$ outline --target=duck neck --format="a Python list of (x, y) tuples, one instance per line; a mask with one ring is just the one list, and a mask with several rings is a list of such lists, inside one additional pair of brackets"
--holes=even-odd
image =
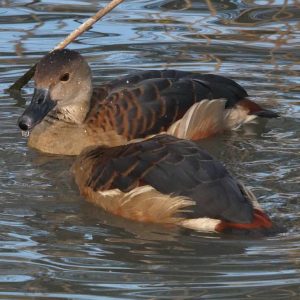
[[(83, 123), (90, 108), (90, 101), (92, 92), (92, 88), (91, 91), (83, 96), (80, 94), (75, 98), (71, 101), (73, 102), (68, 105), (65, 105), (61, 107), (58, 106), (57, 109), (52, 112), (52, 117), (54, 117), (60, 121), (61, 121), (74, 124), (81, 124)], [(51, 113), (50, 116), (51, 118)]]
[(82, 124), (84, 121), (88, 112), (89, 108), (89, 104), (87, 103), (82, 103), (78, 104), (71, 104), (71, 105), (60, 108), (57, 109), (54, 113), (56, 118), (60, 121), (61, 121), (74, 124)]

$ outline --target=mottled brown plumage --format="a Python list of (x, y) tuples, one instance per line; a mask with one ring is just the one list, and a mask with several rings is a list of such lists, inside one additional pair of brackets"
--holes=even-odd
[[(43, 152), (56, 154), (77, 155), (85, 149), (75, 162), (73, 169), (76, 181), (83, 196), (89, 201), (114, 214), (137, 221), (174, 224), (205, 231), (223, 231), (229, 228), (269, 228), (272, 222), (261, 210), (254, 195), (231, 176), (221, 164), (204, 151), (194, 142), (177, 138), (195, 139), (202, 138), (236, 127), (252, 119), (256, 116), (277, 117), (275, 113), (265, 110), (247, 98), (247, 92), (235, 82), (222, 76), (171, 70), (138, 72), (93, 88), (90, 68), (84, 59), (77, 52), (65, 49), (54, 51), (43, 58), (37, 66), (35, 77), (35, 91), (30, 105), (19, 119), (19, 125), (22, 130), (31, 131), (29, 145)], [(149, 136), (165, 131), (172, 135), (160, 135), (150, 138)], [(137, 142), (136, 138), (147, 139)]]
[(204, 99), (210, 100), (220, 98), (228, 99), (225, 107), (228, 109), (232, 108), (248, 96), (246, 91), (239, 85), (235, 82), (227, 78), (221, 76), (210, 74), (200, 74), (196, 73), (172, 70), (165, 70), (161, 71), (144, 71), (123, 77), (99, 88), (94, 88), (91, 109), (86, 120), (90, 126), (95, 126), (114, 127), (118, 133), (130, 139), (138, 138), (163, 131), (165, 131), (176, 121), (183, 117), (189, 108), (194, 104)]
[[(169, 204), (163, 208), (169, 211), (164, 216), (172, 220), (183, 222), (183, 220), (205, 218), (224, 221), (223, 228), (227, 224), (247, 224), (251, 229), (251, 223), (256, 222), (255, 213), (258, 208), (255, 197), (229, 174), (222, 164), (216, 160), (194, 142), (176, 138), (168, 135), (158, 135), (140, 142), (111, 148), (93, 147), (84, 151), (77, 159), (73, 167), (76, 181), (83, 195), (91, 202), (117, 215), (141, 221), (148, 221), (161, 222), (156, 218), (156, 214), (162, 214), (164, 201)], [(145, 186), (151, 188), (149, 196), (146, 192), (143, 199), (133, 200), (126, 195), (132, 194)], [(152, 198), (154, 192), (162, 195), (158, 204)], [(269, 227), (271, 223), (266, 221), (266, 225), (259, 222), (258, 227)], [(111, 198), (108, 202), (107, 197), (118, 195), (118, 200)], [(130, 202), (128, 209), (124, 209), (124, 203)], [(148, 206), (154, 208), (151, 215), (148, 210)], [(174, 199), (175, 206), (169, 196), (178, 197)], [(168, 210), (168, 207), (178, 207), (174, 210)], [(145, 203), (142, 208), (141, 203)]]
[(256, 116), (276, 117), (275, 113), (265, 110), (247, 98), (247, 92), (238, 84), (232, 80), (219, 75), (194, 73), (190, 72), (171, 70), (161, 70), (140, 71), (130, 75), (124, 76), (98, 87), (92, 87), (91, 71), (87, 63), (80, 54), (75, 51), (65, 49), (54, 51), (44, 57), (38, 64), (34, 78), (35, 82), (35, 91), (30, 105), (19, 119), (19, 125), (22, 130), (30, 130), (29, 145), (43, 152), (58, 154), (78, 155), (82, 149), (88, 146), (97, 144), (111, 146), (120, 145), (137, 138), (144, 138), (150, 135), (166, 131), (170, 134), (183, 138), (194, 139), (200, 139), (238, 126), (252, 119)]

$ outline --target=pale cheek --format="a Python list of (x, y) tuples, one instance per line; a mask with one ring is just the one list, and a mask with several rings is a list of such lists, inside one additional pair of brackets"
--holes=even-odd
[(61, 84), (57, 84), (56, 86), (52, 88), (51, 93), (51, 99), (57, 102), (59, 106), (64, 106), (69, 104), (70, 99), (72, 99), (72, 90), (71, 92), (68, 88), (68, 86)]
[(51, 93), (50, 95), (52, 99), (57, 101), (58, 100), (64, 99), (65, 97), (65, 92), (61, 85), (59, 84), (57, 85), (56, 85), (51, 89)]

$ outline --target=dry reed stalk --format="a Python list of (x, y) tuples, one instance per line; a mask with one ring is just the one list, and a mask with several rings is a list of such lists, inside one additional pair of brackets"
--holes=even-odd
[[(72, 42), (79, 36), (86, 31), (91, 28), (94, 23), (95, 23), (108, 13), (118, 5), (124, 1), (125, 0), (113, 0), (103, 8), (98, 11), (95, 15), (91, 17), (82, 24), (77, 28), (70, 34), (52, 50), (50, 52), (57, 49), (63, 49)], [(35, 71), (36, 63), (35, 65), (31, 67), (28, 71), (13, 84), (9, 87), (8, 91), (16, 90), (20, 90), (33, 76)]]

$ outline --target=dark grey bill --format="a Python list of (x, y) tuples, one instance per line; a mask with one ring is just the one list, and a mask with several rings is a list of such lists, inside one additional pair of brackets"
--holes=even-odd
[(34, 92), (30, 105), (26, 108), (23, 114), (19, 117), (18, 121), (18, 125), (22, 130), (27, 131), (33, 129), (36, 125), (42, 121), (44, 117), (48, 114), (48, 112), (54, 108), (56, 104), (56, 101), (54, 101), (50, 98), (49, 91), (48, 89), (35, 89)]

